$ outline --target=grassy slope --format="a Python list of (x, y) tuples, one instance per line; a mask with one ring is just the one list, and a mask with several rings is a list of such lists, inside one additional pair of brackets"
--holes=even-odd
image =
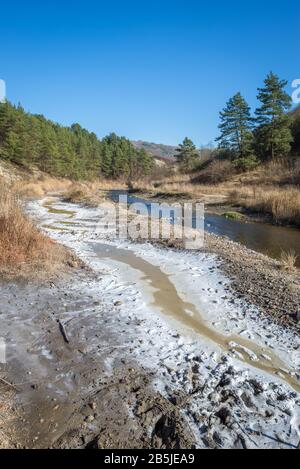
[[(190, 198), (204, 200), (206, 204), (213, 203), (224, 203), (241, 207), (250, 211), (271, 217), (274, 223), (281, 224), (292, 224), (300, 226), (300, 192), (299, 188), (300, 178), (300, 164), (293, 167), (285, 166), (279, 163), (271, 163), (251, 172), (229, 176), (225, 181), (207, 184), (201, 183), (201, 171), (197, 176), (193, 175), (175, 174), (169, 177), (146, 184), (140, 183), (134, 187), (156, 196), (161, 196), (165, 194), (171, 197)], [(218, 170), (222, 173), (222, 167)]]

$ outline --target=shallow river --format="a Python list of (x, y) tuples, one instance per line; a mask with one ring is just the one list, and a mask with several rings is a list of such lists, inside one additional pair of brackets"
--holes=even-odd
[[(260, 252), (276, 259), (279, 259), (282, 251), (293, 251), (298, 255), (297, 264), (300, 268), (300, 230), (296, 228), (275, 226), (270, 224), (238, 221), (225, 218), (224, 216), (206, 213), (205, 216), (205, 231), (227, 237), (232, 240), (240, 243), (253, 250)], [(136, 203), (145, 203), (150, 210), (150, 204), (154, 202), (137, 197), (125, 191), (116, 190), (111, 192), (111, 197), (114, 201), (118, 201), (119, 195), (127, 194), (129, 204)]]

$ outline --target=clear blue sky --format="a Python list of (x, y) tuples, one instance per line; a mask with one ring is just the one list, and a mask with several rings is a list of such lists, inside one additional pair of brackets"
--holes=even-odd
[(162, 143), (176, 144), (188, 135), (199, 145), (214, 140), (217, 133), (218, 113), (232, 94), (240, 90), (254, 107), (256, 90), (271, 69), (290, 82), (300, 76), (300, 4), (296, 1), (277, 2), (269, 0), (211, 1), (178, 0), (68, 1), (28, 1), (1, 1), (0, 51), (0, 77), (6, 81), (8, 99), (14, 103), (21, 102), (26, 109), (34, 113), (41, 113), (63, 124), (77, 122), (102, 137), (112, 130), (131, 139), (141, 139)]

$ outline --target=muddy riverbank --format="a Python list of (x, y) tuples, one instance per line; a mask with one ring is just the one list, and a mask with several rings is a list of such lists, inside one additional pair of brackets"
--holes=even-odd
[[(218, 258), (218, 266), (231, 281), (228, 290), (237, 298), (243, 297), (252, 304), (257, 306), (263, 314), (270, 315), (274, 321), (285, 324), (299, 333), (300, 329), (300, 273), (298, 269), (288, 271), (283, 269), (279, 261), (263, 254), (240, 243), (234, 241), (228, 237), (215, 234), (214, 231), (220, 232), (224, 231), (224, 226), (218, 226), (219, 222), (205, 214), (205, 243), (202, 251), (216, 254)], [(300, 233), (296, 230), (283, 229), (275, 227), (243, 223), (242, 232), (249, 230), (247, 236), (251, 241), (246, 243), (260, 248), (259, 243), (254, 242), (258, 238), (262, 245), (273, 246), (273, 252), (279, 254), (285, 243), (291, 248), (295, 247), (300, 250)], [(154, 245), (181, 250), (185, 249), (182, 241), (172, 239), (154, 241)], [(240, 229), (241, 223), (230, 220), (229, 227), (225, 227), (225, 232), (229, 231), (233, 238), (235, 231)], [(128, 204), (144, 201), (129, 194)], [(117, 200), (120, 193), (125, 193), (125, 191), (113, 191), (112, 200)], [(142, 224), (146, 222), (141, 217)], [(217, 226), (207, 226), (211, 223)]]
[[(234, 270), (225, 273), (226, 258), (217, 253), (223, 241), (210, 237), (204, 252), (183, 252), (176, 246), (156, 246), (117, 239), (109, 229), (101, 237), (96, 229), (102, 215), (99, 209), (66, 204), (56, 198), (30, 204), (30, 212), (54, 239), (74, 249), (75, 253), (90, 267), (92, 272), (76, 272), (71, 279), (41, 286), (38, 291), (30, 285), (17, 289), (14, 285), (3, 285), (3, 325), (8, 345), (7, 375), (17, 389), (15, 400), (16, 407), (22, 410), (23, 430), (17, 445), (29, 447), (115, 448), (120, 447), (191, 448), (295, 448), (299, 441), (298, 429), (300, 408), (299, 339), (296, 327), (286, 327), (274, 320), (275, 315), (264, 314), (234, 286)], [(228, 244), (227, 257), (234, 264), (246, 256)], [(256, 270), (269, 268), (265, 257), (258, 254)], [(64, 325), (68, 341), (62, 335), (58, 320)], [(245, 270), (244, 258), (238, 269)], [(297, 321), (290, 317), (291, 325)]]
[[(300, 329), (300, 276), (298, 270), (289, 272), (282, 269), (279, 262), (264, 255), (250, 250), (245, 247), (226, 238), (207, 233), (205, 235), (205, 246), (202, 251), (211, 253), (217, 255), (219, 268), (231, 281), (226, 290), (237, 299), (243, 298), (259, 308), (262, 314), (271, 317), (273, 321), (283, 324), (291, 329), (299, 335)], [(179, 251), (183, 249), (181, 242), (171, 241), (160, 241), (155, 244), (168, 248), (174, 248)]]
[[(162, 445), (163, 437), (162, 430), (173, 414), (173, 434), (168, 439), (168, 447), (176, 446), (191, 447), (193, 442), (184, 426), (178, 409), (152, 387), (154, 373), (141, 365), (135, 358), (133, 350), (141, 346), (139, 330), (144, 325), (134, 317), (120, 318), (120, 309), (113, 300), (105, 305), (99, 288), (102, 278), (91, 274), (78, 273), (71, 279), (40, 286), (38, 293), (32, 284), (21, 286), (15, 296), (15, 285), (2, 286), (3, 308), (6, 312), (2, 327), (2, 333), (7, 341), (7, 364), (5, 368), (6, 375), (13, 385), (15, 394), (9, 430), (11, 437), (10, 446), (21, 448), (35, 448), (136, 447)], [(68, 335), (67, 344), (60, 330), (58, 320), (62, 322)], [(136, 417), (131, 417), (128, 411), (129, 406), (135, 409)], [(153, 424), (153, 436), (149, 435), (149, 426)]]

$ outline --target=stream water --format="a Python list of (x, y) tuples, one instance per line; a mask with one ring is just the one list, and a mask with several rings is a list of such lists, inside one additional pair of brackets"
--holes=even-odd
[[(221, 215), (205, 213), (205, 231), (227, 237), (232, 240), (240, 243), (253, 250), (267, 255), (276, 259), (280, 258), (282, 251), (293, 251), (298, 255), (297, 264), (300, 268), (300, 230), (296, 228), (275, 226), (270, 224), (240, 221), (228, 219)], [(147, 200), (135, 196), (126, 191), (119, 190), (115, 190), (111, 192), (111, 200), (118, 201), (120, 195), (127, 195), (129, 204), (138, 203), (144, 203), (150, 211), (150, 204), (156, 201)]]

